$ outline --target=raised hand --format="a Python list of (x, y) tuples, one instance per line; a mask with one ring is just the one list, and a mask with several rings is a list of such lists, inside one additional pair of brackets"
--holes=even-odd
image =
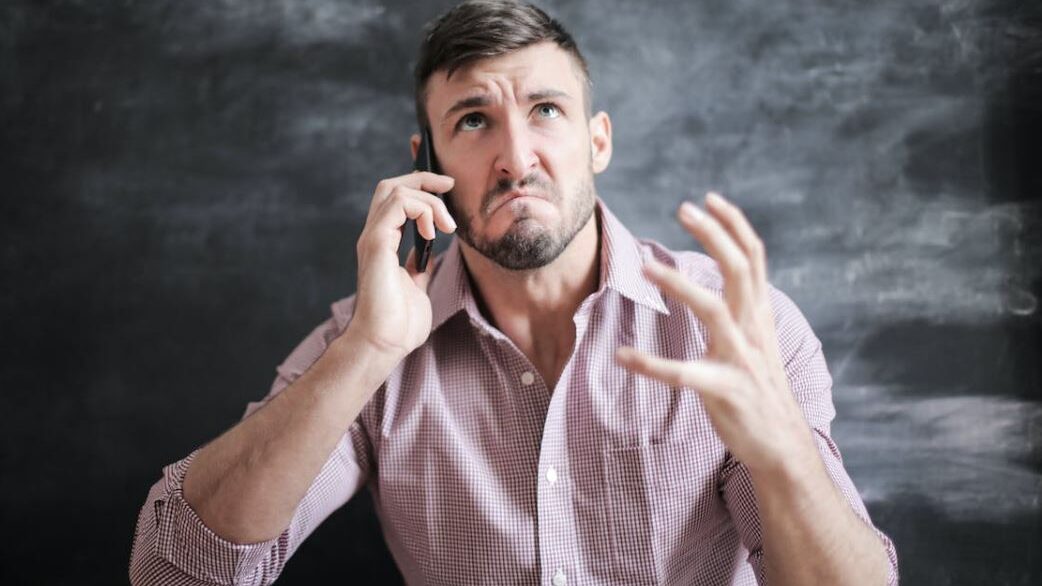
[(694, 283), (677, 271), (653, 260), (644, 266), (645, 275), (669, 296), (683, 302), (706, 325), (709, 332), (708, 354), (704, 360), (690, 362), (670, 360), (622, 347), (616, 351), (617, 363), (635, 372), (680, 387), (691, 389), (699, 393), (716, 431), (732, 453), (753, 472), (771, 473), (781, 467), (818, 458), (809, 427), (790, 389), (780, 356), (772, 309), (769, 302), (764, 245), (739, 209), (719, 195), (710, 192), (706, 199), (706, 212), (687, 201), (678, 210), (678, 220), (704, 247), (717, 262), (724, 280), (723, 299)]
[(432, 310), (426, 291), (434, 263), (429, 263), (427, 272), (417, 273), (414, 252), (410, 254), (404, 267), (399, 264), (398, 250), (401, 243), (404, 225), (408, 219), (416, 220), (421, 236), (434, 240), (436, 229), (449, 234), (457, 228), (442, 199), (434, 194), (448, 192), (454, 184), (452, 177), (426, 172), (416, 172), (381, 181), (375, 189), (366, 223), (357, 243), (358, 265), (358, 287), (354, 315), (348, 329), (381, 351), (402, 358), (425, 341), (431, 330)]

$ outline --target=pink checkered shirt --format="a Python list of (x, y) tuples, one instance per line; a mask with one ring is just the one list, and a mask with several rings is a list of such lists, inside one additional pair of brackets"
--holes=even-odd
[[(274, 540), (248, 545), (232, 544), (208, 530), (182, 498), (182, 480), (194, 454), (165, 468), (162, 479), (153, 486), (139, 517), (130, 567), (134, 584), (270, 584), (312, 530), (366, 484), (372, 493), (388, 545), (405, 579), (412, 584), (763, 584), (764, 571), (761, 527), (749, 473), (728, 451), (714, 431), (697, 394), (632, 374), (613, 363), (613, 349), (624, 344), (674, 359), (697, 360), (706, 353), (707, 329), (686, 308), (660, 294), (639, 270), (646, 257), (677, 267), (695, 283), (719, 292), (723, 283), (714, 261), (700, 253), (671, 251), (654, 242), (635, 239), (602, 203), (598, 202), (601, 236), (600, 286), (575, 312), (576, 347), (555, 388), (550, 390), (522, 352), (480, 314), (456, 242), (439, 258), (429, 290), (433, 308), (433, 330), (427, 342), (406, 358), (394, 371), (339, 442), (285, 530)], [(820, 344), (797, 307), (782, 293), (772, 288), (780, 346), (791, 387), (813, 431), (829, 474), (858, 516), (872, 524), (831, 437), (831, 382)], [(281, 391), (309, 368), (351, 320), (354, 296), (332, 303), (332, 317), (313, 331), (281, 364), (268, 398)], [(891, 559), (890, 584), (897, 582), (897, 560), (892, 541), (876, 530)], [(264, 402), (249, 404), (246, 417)]]

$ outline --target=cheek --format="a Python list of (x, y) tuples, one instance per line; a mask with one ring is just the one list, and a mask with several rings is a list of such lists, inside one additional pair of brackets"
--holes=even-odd
[(455, 180), (453, 191), (454, 199), (454, 206), (460, 211), (473, 216), (484, 193), (487, 175), (482, 173), (480, 163), (469, 157), (461, 157), (459, 161), (454, 161), (450, 164), (446, 164), (443, 168), (443, 172)]
[(588, 134), (581, 128), (574, 128), (570, 127), (555, 134), (543, 143), (544, 152), (548, 152), (550, 161), (556, 164), (559, 170), (567, 174), (573, 174), (577, 170), (585, 168), (589, 165), (590, 149)]
[(462, 180), (458, 177), (455, 177), (456, 181), (452, 193), (452, 200), (451, 204), (453, 213), (457, 215), (462, 215), (467, 217), (472, 225), (480, 225), (482, 220), (477, 212), (481, 195), (474, 186)]
[(544, 148), (545, 157), (544, 162), (545, 172), (556, 186), (561, 196), (567, 197), (576, 183), (583, 179), (590, 168), (590, 156), (588, 146), (581, 136), (573, 135), (562, 137), (560, 141), (548, 142)]

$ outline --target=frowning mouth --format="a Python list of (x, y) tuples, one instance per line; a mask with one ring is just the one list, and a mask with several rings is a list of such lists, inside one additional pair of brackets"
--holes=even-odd
[(487, 215), (491, 216), (502, 207), (512, 201), (520, 198), (531, 197), (545, 200), (546, 198), (538, 194), (524, 190), (513, 190), (493, 200), (487, 209)]

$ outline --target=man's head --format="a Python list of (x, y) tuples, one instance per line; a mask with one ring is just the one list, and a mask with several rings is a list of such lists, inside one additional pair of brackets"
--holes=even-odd
[[(611, 155), (610, 122), (604, 112), (591, 117), (590, 83), (586, 63), (568, 32), (535, 6), (508, 1), (465, 1), (435, 20), (429, 27), (416, 69), (416, 103), (419, 125), (430, 127), (434, 150), (444, 173), (456, 179), (455, 187), (444, 199), (459, 226), (457, 233), (465, 243), (503, 267), (516, 270), (539, 268), (553, 261), (592, 218), (595, 198), (592, 175), (606, 168)], [(420, 139), (416, 134), (412, 140), (414, 153)]]
[(480, 60), (499, 56), (543, 42), (551, 42), (570, 55), (583, 84), (585, 113), (588, 119), (592, 108), (592, 85), (586, 61), (571, 35), (561, 24), (534, 5), (511, 0), (466, 0), (443, 14), (427, 25), (414, 72), (416, 111), (419, 129), (429, 125), (426, 103), (428, 80), (435, 71), (444, 70), (449, 78), (459, 69)]

